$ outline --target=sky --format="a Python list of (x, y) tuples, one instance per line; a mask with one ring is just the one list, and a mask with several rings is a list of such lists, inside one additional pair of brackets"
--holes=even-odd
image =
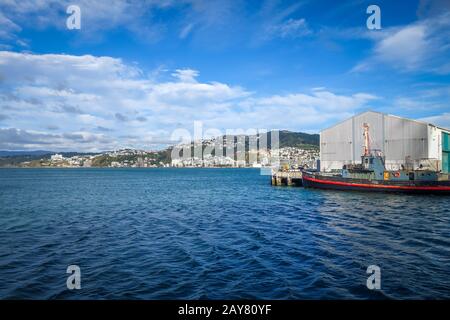
[[(230, 130), (261, 130), (282, 129), (313, 133), (360, 112), (371, 110), (427, 121), (450, 129), (450, 0), (366, 1), (330, 1), (318, 0), (290, 1), (264, 0), (254, 1), (232, 0), (108, 0), (0, 0), (0, 150), (102, 151), (129, 147), (150, 150), (174, 143), (180, 132), (193, 132), (194, 123), (201, 124), (203, 132), (225, 133)], [(369, 30), (365, 21), (372, 15), (365, 10), (375, 3), (380, 9), (381, 30)], [(67, 7), (77, 5), (80, 9), (80, 29), (69, 29)]]

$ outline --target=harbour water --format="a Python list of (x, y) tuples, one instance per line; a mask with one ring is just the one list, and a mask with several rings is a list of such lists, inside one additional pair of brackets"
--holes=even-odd
[[(378, 194), (315, 190), (270, 186), (270, 177), (259, 175), (258, 169), (0, 169), (0, 299), (237, 299), (244, 298), (267, 299), (437, 299), (450, 298), (450, 197), (426, 195)], [(381, 269), (381, 290), (369, 290), (366, 286), (368, 265), (378, 265)], [(78, 265), (81, 269), (81, 290), (67, 290), (68, 265)]]

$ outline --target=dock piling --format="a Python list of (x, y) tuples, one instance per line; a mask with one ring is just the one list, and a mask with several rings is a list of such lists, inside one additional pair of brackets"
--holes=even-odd
[(274, 186), (302, 186), (302, 172), (298, 170), (292, 170), (290, 171), (279, 171), (275, 172), (272, 176), (271, 183)]

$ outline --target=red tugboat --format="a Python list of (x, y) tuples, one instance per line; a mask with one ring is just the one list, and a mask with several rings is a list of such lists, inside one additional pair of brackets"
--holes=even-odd
[(385, 167), (385, 160), (381, 153), (370, 148), (369, 128), (368, 124), (364, 124), (364, 150), (360, 164), (344, 165), (340, 174), (319, 172), (302, 171), (302, 182), (304, 187), (327, 189), (365, 191), (392, 192), (423, 193), (431, 193), (446, 194), (450, 195), (450, 181), (448, 175), (444, 175), (438, 172), (429, 170), (409, 170), (387, 171)]

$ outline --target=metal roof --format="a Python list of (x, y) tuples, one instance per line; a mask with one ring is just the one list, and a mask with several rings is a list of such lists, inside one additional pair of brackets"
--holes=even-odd
[(351, 117), (341, 121), (331, 126), (321, 130), (320, 132), (330, 129), (348, 120), (367, 113), (373, 113), (380, 114), (386, 116), (394, 117), (407, 120), (410, 121), (423, 124), (425, 125), (432, 126), (447, 132), (448, 133), (450, 133), (450, 129), (444, 128), (424, 121), (407, 118), (394, 115), (377, 111), (371, 110), (370, 109), (363, 112), (356, 114)]

